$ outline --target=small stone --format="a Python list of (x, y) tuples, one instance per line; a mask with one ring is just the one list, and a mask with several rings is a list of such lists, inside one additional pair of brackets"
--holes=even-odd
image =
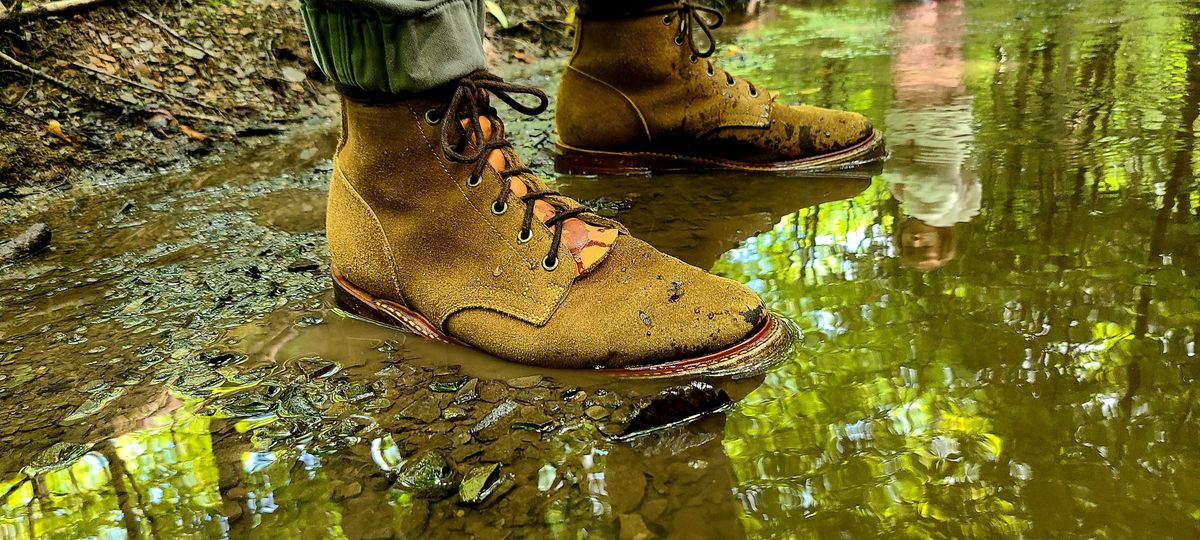
[(445, 420), (454, 421), (466, 418), (468, 415), (466, 410), (460, 407), (449, 407), (442, 412), (442, 416)]
[(339, 501), (358, 496), (362, 493), (363, 489), (362, 485), (358, 482), (353, 482), (349, 484), (342, 484), (335, 487), (333, 496), (335, 501)]
[(500, 478), (501, 465), (496, 463), (474, 467), (466, 474), (459, 488), (459, 496), (462, 503), (469, 504), (477, 504), (485, 500), (492, 492), (497, 485)]
[(512, 462), (516, 456), (518, 449), (527, 445), (514, 437), (506, 437), (487, 446), (481, 460), (489, 462)]
[(440, 393), (449, 393), (458, 392), (468, 382), (469, 377), (456, 374), (438, 375), (429, 386), (432, 391)]
[(428, 423), (434, 421), (442, 415), (442, 411), (440, 411), (435, 400), (424, 398), (419, 398), (399, 412), (397, 416), (401, 418), (409, 418), (424, 423)]
[(298, 259), (289, 264), (286, 271), (295, 273), (304, 272), (308, 272), (318, 270), (321, 266), (315, 261), (304, 259)]
[(653, 522), (658, 520), (668, 508), (669, 504), (668, 500), (661, 498), (645, 501), (640, 509), (641, 516)]
[(478, 439), (482, 441), (492, 441), (497, 439), (507, 431), (507, 426), (504, 420), (512, 416), (514, 412), (518, 409), (517, 403), (510, 399), (500, 403), (494, 408), (469, 431)]
[(633, 514), (623, 514), (619, 516), (619, 540), (648, 540), (654, 537), (654, 534), (648, 529), (641, 515)]
[(478, 394), (481, 400), (491, 403), (495, 403), (504, 399), (508, 396), (509, 392), (508, 386), (502, 382), (494, 380), (487, 380), (479, 383)]
[(519, 377), (507, 380), (509, 386), (518, 389), (530, 388), (536, 385), (542, 381), (542, 376), (538, 375), (530, 375), (532, 376)]
[(605, 484), (613, 487), (608, 491), (610, 504), (615, 512), (622, 513), (632, 512), (641, 505), (646, 490), (647, 482), (646, 477), (635, 462), (623, 463), (614, 463), (610, 460), (605, 471)]
[(450, 458), (458, 463), (463, 463), (468, 459), (477, 455), (481, 454), (484, 450), (483, 446), (478, 444), (468, 444), (460, 446), (451, 452)]
[(397, 475), (396, 484), (403, 490), (410, 493), (419, 498), (434, 499), (441, 499), (453, 492), (454, 486), (453, 480), (454, 472), (444, 456), (437, 452), (428, 452), (419, 459), (403, 465)]
[(471, 401), (479, 397), (479, 394), (477, 390), (478, 384), (478, 379), (472, 378), (457, 391), (453, 399), (453, 403), (460, 405)]
[(610, 415), (608, 409), (598, 405), (593, 406), (589, 407), (585, 410), (585, 414), (590, 418), (594, 420), (600, 420)]
[(288, 66), (286, 66), (281, 69), (281, 74), (284, 80), (293, 83), (299, 83), (305, 81), (307, 77), (303, 70)]

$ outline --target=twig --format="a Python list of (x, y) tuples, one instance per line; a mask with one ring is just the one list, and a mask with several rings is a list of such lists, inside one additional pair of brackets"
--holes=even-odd
[(88, 93), (44, 72), (31, 67), (0, 51), (0, 59), (13, 66), (18, 70), (34, 77), (50, 83), (53, 85), (101, 104), (121, 111), (125, 111), (125, 107), (119, 103)]
[(184, 43), (193, 47), (203, 52), (209, 56), (215, 57), (219, 55), (211, 51), (199, 44), (182, 36), (164, 23), (141, 11), (135, 10), (131, 10), (136, 14), (166, 32), (173, 37)]
[(102, 70), (76, 62), (70, 62), (71, 66), (91, 72), (95, 74), (110, 78), (129, 85), (166, 96), (175, 99), (221, 113), (221, 109), (217, 107), (192, 98), (169, 91), (153, 87), (115, 75), (110, 74)]
[(17, 23), (22, 20), (33, 19), (68, 13), (74, 11), (93, 8), (108, 2), (110, 0), (58, 0), (37, 4), (24, 9), (19, 9), (24, 3), (17, 1), (13, 9), (6, 12), (0, 12), (0, 26), (5, 26)]

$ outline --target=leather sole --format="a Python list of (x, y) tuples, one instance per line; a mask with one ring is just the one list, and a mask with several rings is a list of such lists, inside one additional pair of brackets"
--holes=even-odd
[[(682, 377), (707, 377), (742, 378), (760, 375), (772, 366), (789, 357), (799, 333), (793, 323), (770, 313), (756, 330), (741, 341), (721, 350), (692, 357), (670, 359), (656, 364), (586, 370), (590, 373), (601, 373), (617, 377), (647, 379)], [(428, 340), (472, 348), (464, 342), (444, 333), (426, 318), (402, 303), (375, 297), (350, 282), (334, 267), (332, 271), (335, 301), (338, 307), (350, 313), (385, 325), (402, 329)]]
[(557, 142), (558, 152), (555, 167), (557, 172), (567, 174), (648, 174), (654, 172), (674, 172), (719, 170), (794, 173), (819, 173), (846, 170), (884, 161), (888, 157), (884, 137), (878, 132), (873, 132), (870, 136), (853, 146), (838, 151), (796, 160), (762, 163), (740, 161), (718, 158), (654, 152), (625, 152), (584, 149)]

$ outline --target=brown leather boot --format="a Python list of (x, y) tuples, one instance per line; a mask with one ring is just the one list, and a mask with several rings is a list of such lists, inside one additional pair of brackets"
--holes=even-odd
[[(611, 369), (620, 374), (650, 376), (681, 374), (743, 375), (757, 372), (790, 348), (794, 337), (789, 326), (765, 310), (757, 295), (739, 283), (712, 275), (665, 255), (629, 235), (622, 225), (600, 216), (552, 190), (526, 168), (505, 139), (504, 127), (489, 103), (489, 94), (528, 114), (544, 110), (547, 98), (540, 91), (507, 83), (494, 76), (478, 71), (451, 87), (413, 96), (374, 101), (358, 98), (344, 99), (342, 140), (335, 153), (328, 208), (327, 237), (335, 268), (334, 279), (338, 302), (349, 311), (411, 330), (425, 338), (469, 345), (510, 361), (552, 367)], [(532, 95), (540, 101), (532, 107), (519, 104), (514, 94)]]
[[(573, 53), (563, 73), (559, 90), (556, 120), (561, 154), (556, 167), (564, 173), (624, 173), (675, 170), (729, 169), (733, 170), (814, 172), (848, 168), (884, 158), (883, 138), (863, 115), (809, 106), (790, 106), (776, 103), (771, 92), (729, 74), (708, 60), (715, 50), (711, 30), (722, 23), (720, 12), (686, 2), (680, 2), (630, 15), (580, 16)], [(701, 31), (707, 38), (707, 47), (698, 47), (694, 34)]]

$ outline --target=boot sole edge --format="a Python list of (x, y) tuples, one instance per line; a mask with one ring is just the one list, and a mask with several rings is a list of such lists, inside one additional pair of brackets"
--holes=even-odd
[[(799, 331), (791, 321), (769, 313), (763, 322), (745, 338), (721, 350), (695, 356), (673, 359), (662, 363), (633, 366), (579, 370), (622, 378), (655, 379), (682, 377), (743, 378), (759, 375), (788, 357), (794, 348)], [(422, 315), (401, 303), (375, 297), (348, 281), (336, 268), (332, 267), (335, 303), (342, 309), (354, 315), (391, 327), (407, 331), (427, 340), (476, 349), (470, 345), (443, 332)]]
[(626, 152), (578, 148), (559, 141), (555, 143), (558, 149), (555, 166), (557, 172), (567, 174), (601, 174), (618, 175), (649, 174), (659, 172), (693, 172), (718, 170), (756, 172), (802, 173), (825, 173), (853, 169), (883, 162), (888, 158), (884, 136), (878, 132), (873, 132), (867, 138), (851, 147), (838, 151), (796, 160), (762, 163), (654, 152)]

